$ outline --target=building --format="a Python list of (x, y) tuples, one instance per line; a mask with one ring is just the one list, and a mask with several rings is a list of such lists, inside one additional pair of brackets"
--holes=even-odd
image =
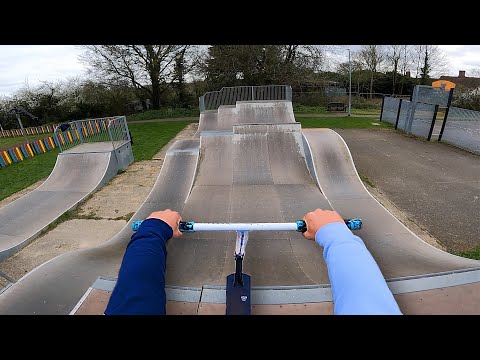
[(432, 79), (432, 83), (438, 80), (444, 80), (452, 82), (456, 85), (455, 87), (460, 90), (474, 90), (479, 88), (480, 86), (480, 77), (467, 77), (466, 75), (466, 71), (461, 70), (460, 72), (459, 70), (459, 74), (457, 77), (453, 76), (446, 76), (442, 75), (439, 79)]

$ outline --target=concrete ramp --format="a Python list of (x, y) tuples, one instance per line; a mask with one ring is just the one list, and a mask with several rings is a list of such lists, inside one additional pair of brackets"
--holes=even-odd
[[(299, 123), (287, 124), (237, 125), (233, 127), (233, 133), (209, 133), (201, 136), (200, 158), (197, 177), (182, 214), (184, 219), (193, 219), (199, 222), (283, 222), (300, 220), (306, 212), (316, 207), (329, 208), (328, 203), (319, 190), (308, 171), (303, 153), (303, 146)], [(252, 277), (252, 286), (301, 285), (329, 283), (321, 248), (294, 232), (251, 232), (246, 254), (245, 269)], [(202, 232), (185, 235), (169, 242), (167, 269), (167, 285), (174, 286), (201, 287), (205, 285), (224, 285), (226, 276), (234, 270), (233, 256), (235, 243), (235, 232)]]
[(12, 255), (30, 242), (46, 227), (64, 213), (73, 208), (89, 194), (102, 186), (117, 174), (118, 170), (125, 168), (133, 159), (130, 142), (120, 146), (114, 152), (112, 143), (92, 143), (81, 145), (68, 151), (59, 154), (53, 171), (44, 183), (38, 188), (0, 209), (0, 261)]
[(0, 296), (0, 314), (69, 314), (89, 286), (100, 276), (116, 277), (126, 246), (132, 235), (131, 222), (138, 219), (143, 219), (155, 210), (169, 208), (182, 212), (192, 185), (198, 158), (198, 147), (199, 141), (183, 140), (175, 142), (167, 153), (161, 170), (156, 182), (149, 195), (132, 219), (118, 234), (104, 244), (95, 248), (74, 251), (59, 256), (37, 267), (3, 292)]
[(199, 137), (202, 131), (232, 131), (234, 125), (247, 124), (264, 124), (287, 123), (292, 123), (296, 122), (294, 116), (292, 105), (290, 101), (278, 100), (274, 101), (237, 101), (235, 105), (222, 105), (216, 110), (211, 110), (205, 111), (200, 114), (199, 127), (195, 136)]
[(199, 126), (195, 135), (193, 135), (197, 138), (199, 137), (201, 132), (204, 131), (213, 131), (218, 129), (218, 110), (206, 110), (208, 111), (201, 112), (199, 118)]

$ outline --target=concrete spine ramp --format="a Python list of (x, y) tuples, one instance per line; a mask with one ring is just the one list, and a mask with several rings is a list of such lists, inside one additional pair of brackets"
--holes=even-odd
[(201, 112), (199, 120), (199, 127), (195, 136), (198, 138), (203, 131), (225, 131), (232, 132), (233, 125), (248, 124), (288, 123), (296, 122), (294, 116), (292, 104), (290, 101), (282, 100), (276, 101), (237, 101), (236, 105), (222, 105), (216, 110), (209, 110)]
[[(307, 212), (316, 207), (329, 208), (328, 203), (321, 193), (308, 172), (304, 156), (300, 123), (253, 125), (235, 125), (232, 132), (201, 135), (200, 157), (198, 172), (193, 188), (181, 217), (201, 222), (289, 222), (298, 220)], [(328, 282), (328, 277), (321, 250), (314, 242), (306, 241), (300, 234), (293, 232), (252, 232), (249, 236), (249, 242), (246, 250), (245, 269), (252, 277), (252, 286), (291, 285), (308, 285)], [(167, 285), (201, 287), (205, 285), (224, 285), (226, 276), (234, 270), (233, 256), (236, 236), (234, 232), (203, 232), (186, 234), (179, 239), (172, 239), (169, 243), (169, 256), (167, 264)]]
[(126, 143), (114, 151), (111, 143), (92, 143), (82, 145), (59, 154), (53, 171), (44, 183), (36, 189), (0, 209), (0, 261), (12, 255), (30, 242), (46, 227), (67, 211), (73, 208), (88, 195), (108, 182), (119, 170), (127, 167), (133, 160), (130, 143)]

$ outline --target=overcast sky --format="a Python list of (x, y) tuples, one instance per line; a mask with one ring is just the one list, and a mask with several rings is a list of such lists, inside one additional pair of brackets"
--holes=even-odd
[[(84, 65), (77, 59), (81, 51), (77, 46), (63, 45), (0, 45), (0, 96), (4, 95), (8, 96), (12, 94), (27, 82), (30, 86), (34, 87), (40, 84), (40, 81), (53, 81), (63, 79), (74, 76), (84, 76), (86, 72)], [(450, 69), (447, 75), (457, 76), (459, 70), (467, 70), (466, 76), (469, 76), (468, 71), (473, 68), (480, 68), (480, 45), (439, 45), (445, 52), (450, 65)]]

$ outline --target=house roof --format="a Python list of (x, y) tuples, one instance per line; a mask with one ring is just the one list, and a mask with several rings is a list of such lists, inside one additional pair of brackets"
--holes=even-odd
[(438, 79), (432, 79), (432, 82), (438, 80), (447, 80), (452, 82), (456, 84), (457, 87), (460, 87), (468, 89), (475, 89), (479, 87), (480, 87), (480, 78), (476, 77), (465, 77), (445, 76), (440, 76), (440, 78)]

